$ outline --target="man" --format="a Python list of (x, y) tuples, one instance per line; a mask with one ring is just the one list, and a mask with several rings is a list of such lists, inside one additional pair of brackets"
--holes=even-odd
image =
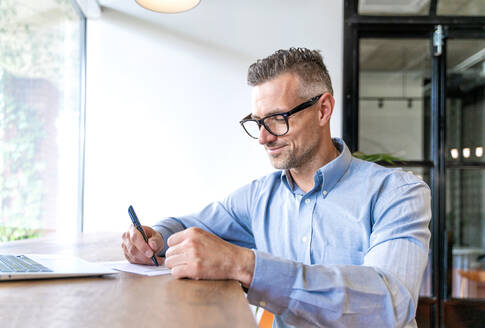
[(123, 234), (123, 247), (126, 258), (131, 262), (150, 264), (152, 255), (165, 256), (165, 264), (176, 278), (209, 279), (236, 279), (248, 290), (248, 301), (275, 313), (275, 326), (398, 327), (416, 327), (415, 314), (422, 277), (426, 265), (429, 245), (430, 193), (426, 184), (411, 174), (395, 169), (389, 169), (353, 158), (342, 139), (331, 139), (329, 123), (334, 106), (333, 90), (328, 72), (318, 51), (299, 48), (279, 51), (251, 65), (248, 74), (248, 83), (253, 87), (252, 100), (253, 112), (240, 122), (248, 134), (264, 146), (274, 167), (281, 170), (254, 181), (231, 194), (224, 201), (211, 204), (198, 213), (184, 217), (164, 219), (152, 228), (144, 227), (149, 239), (149, 247), (133, 227)]

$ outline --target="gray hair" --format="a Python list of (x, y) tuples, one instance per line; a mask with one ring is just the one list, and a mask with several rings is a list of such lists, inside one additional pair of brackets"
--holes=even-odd
[(305, 98), (314, 96), (319, 93), (326, 92), (333, 94), (333, 90), (331, 80), (328, 71), (318, 50), (310, 50), (306, 48), (292, 48), (285, 50), (278, 50), (270, 56), (258, 60), (250, 66), (248, 70), (247, 81), (250, 86), (256, 86), (271, 80), (284, 73), (295, 73), (301, 82), (300, 96)]

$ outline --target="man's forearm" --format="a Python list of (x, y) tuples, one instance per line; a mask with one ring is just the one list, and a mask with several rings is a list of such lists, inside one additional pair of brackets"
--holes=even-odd
[[(254, 277), (248, 292), (248, 299), (251, 304), (262, 306), (272, 312), (283, 317), (290, 324), (301, 326), (309, 325), (320, 326), (333, 326), (338, 323), (343, 326), (354, 327), (365, 325), (375, 327), (404, 327), (414, 322), (416, 300), (414, 296), (419, 291), (409, 290), (409, 286), (419, 285), (414, 283), (406, 284), (392, 272), (375, 267), (352, 265), (308, 265), (279, 258), (260, 252), (256, 252)], [(426, 254), (410, 254), (423, 258), (420, 268), (426, 264)]]

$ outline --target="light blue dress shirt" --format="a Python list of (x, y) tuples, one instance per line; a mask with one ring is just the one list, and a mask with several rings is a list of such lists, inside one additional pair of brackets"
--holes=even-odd
[(173, 233), (191, 227), (200, 227), (232, 243), (253, 249), (255, 256), (254, 276), (248, 291), (248, 301), (275, 313), (275, 327), (373, 327), (416, 327), (415, 315), (422, 278), (428, 258), (430, 232), (428, 228), (431, 216), (429, 187), (420, 179), (400, 169), (390, 169), (352, 157), (342, 139), (332, 139), (341, 153), (338, 157), (318, 170), (314, 177), (314, 188), (306, 194), (296, 185), (286, 171), (278, 171), (254, 181), (234, 192), (221, 202), (214, 202), (196, 214), (163, 220), (153, 227), (161, 233), (165, 241)]

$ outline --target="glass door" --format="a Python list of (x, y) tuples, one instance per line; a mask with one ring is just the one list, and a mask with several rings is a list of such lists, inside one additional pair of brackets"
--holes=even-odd
[[(396, 164), (424, 181), (431, 187), (431, 170), (432, 166), (430, 148), (430, 118), (431, 114), (430, 97), (432, 71), (431, 66), (432, 56), (429, 38), (410, 38), (406, 39), (386, 38), (361, 38), (359, 42), (359, 78), (358, 151), (365, 154), (388, 154), (397, 160)], [(431, 273), (432, 249), (429, 254), (428, 264), (422, 286), (420, 296), (432, 297), (432, 280)]]
[(445, 313), (445, 325), (452, 328), (458, 321), (467, 322), (471, 328), (479, 323), (471, 319), (463, 305), (472, 304), (481, 309), (481, 323), (485, 315), (485, 156), (484, 152), (485, 144), (485, 39), (466, 39), (450, 37), (446, 43), (446, 127), (445, 163), (446, 177), (446, 228), (448, 232), (451, 255), (447, 263), (450, 276), (447, 307), (449, 313)]
[(387, 154), (395, 157), (395, 164), (423, 179), (433, 191), (433, 220), (429, 259), (422, 285), (418, 312), (427, 309), (425, 316), (433, 318), (437, 304), (442, 304), (442, 319), (425, 321), (432, 327), (437, 320), (445, 327), (456, 327), (459, 322), (467, 322), (467, 328), (483, 321), (485, 305), (485, 70), (485, 39), (470, 39), (452, 38), (446, 26), (435, 26), (429, 38), (359, 37), (358, 122), (357, 137), (358, 151), (367, 154)]
[(416, 314), (418, 327), (484, 327), (485, 303), (483, 283), (485, 267), (485, 112), (484, 98), (485, 56), (485, 0), (455, 0), (391, 1), (344, 0), (344, 70), (343, 89), (344, 95), (343, 138), (351, 150), (368, 154), (383, 153), (396, 157), (395, 165), (412, 172), (429, 184), (432, 192), (432, 209), (430, 253)]
[(446, 131), (447, 138), (446, 145), (446, 167), (447, 171), (446, 192), (447, 199), (446, 213), (447, 229), (452, 232), (452, 297), (465, 298), (480, 298), (485, 299), (485, 157), (484, 153), (485, 141), (485, 40), (455, 40), (448, 40), (447, 49)]

